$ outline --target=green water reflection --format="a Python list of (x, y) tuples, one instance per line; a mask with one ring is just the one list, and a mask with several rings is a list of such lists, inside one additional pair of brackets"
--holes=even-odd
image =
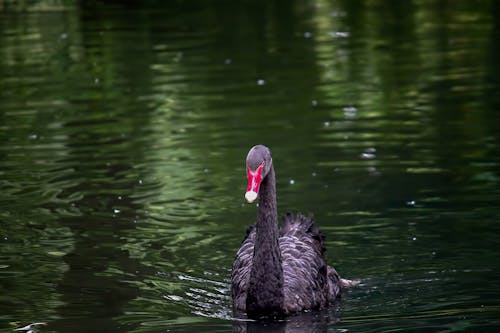
[[(37, 321), (49, 322), (45, 331), (62, 332), (255, 331), (373, 331), (406, 330), (488, 331), (499, 325), (500, 289), (496, 282), (500, 269), (496, 255), (499, 233), (499, 68), (498, 4), (494, 1), (313, 1), (201, 2), (121, 1), (0, 1), (0, 327), (3, 331)], [(313, 212), (327, 238), (328, 258), (344, 276), (362, 279), (362, 286), (346, 292), (341, 302), (325, 312), (305, 314), (270, 326), (231, 320), (228, 278), (232, 260), (248, 224), (254, 220), (255, 208), (243, 203), (245, 154), (256, 142), (271, 146), (277, 170), (279, 209)]]

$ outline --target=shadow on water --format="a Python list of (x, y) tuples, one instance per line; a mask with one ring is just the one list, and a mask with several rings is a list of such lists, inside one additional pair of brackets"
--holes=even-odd
[[(74, 332), (86, 332), (92, 327), (104, 331), (117, 330), (113, 318), (121, 313), (127, 302), (138, 296), (140, 292), (130, 284), (115, 278), (118, 272), (122, 275), (137, 274), (148, 270), (138, 261), (132, 260), (120, 241), (120, 235), (127, 231), (135, 229), (133, 221), (137, 218), (132, 211), (139, 211), (141, 207), (130, 199), (128, 192), (137, 183), (131, 180), (123, 180), (123, 175), (131, 168), (121, 162), (105, 162), (110, 156), (94, 156), (98, 162), (91, 170), (86, 164), (81, 162), (77, 148), (86, 142), (77, 133), (67, 138), (68, 155), (63, 163), (81, 177), (77, 185), (68, 187), (61, 193), (61, 197), (68, 193), (81, 193), (81, 199), (72, 201), (73, 206), (81, 210), (81, 215), (74, 217), (61, 217), (58, 222), (70, 230), (73, 236), (73, 249), (62, 258), (68, 267), (58, 284), (57, 291), (62, 295), (61, 300), (64, 304), (57, 312), (62, 319), (51, 322), (51, 328), (62, 331), (69, 329)], [(94, 142), (102, 139), (99, 134), (85, 133)], [(112, 188), (105, 182), (109, 178), (116, 180)], [(81, 224), (83, 216), (86, 224)], [(92, 171), (96, 171), (103, 174), (96, 174)]]

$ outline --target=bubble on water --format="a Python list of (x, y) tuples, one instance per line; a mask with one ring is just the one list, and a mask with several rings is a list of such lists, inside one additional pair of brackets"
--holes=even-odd
[(60, 35), (60, 39), (65, 40), (63, 39), (67, 39), (68, 35), (67, 33), (61, 33)]
[(290, 179), (289, 181), (290, 185), (294, 185), (295, 184), (295, 180), (294, 179)]
[(343, 107), (344, 115), (347, 118), (354, 118), (356, 116), (357, 110), (354, 106)]
[(316, 172), (312, 172), (312, 174), (310, 174), (314, 177), (318, 175), (317, 174)]
[(329, 127), (331, 123), (329, 121), (325, 121), (323, 124), (324, 127)]
[(28, 138), (32, 140), (36, 140), (38, 137), (38, 135), (34, 133), (32, 134), (30, 134)]
[(143, 184), (143, 180), (141, 179), (137, 182), (142, 185)]
[(317, 100), (312, 100), (311, 103), (312, 106), (315, 107), (319, 104), (318, 103)]
[(113, 212), (116, 214), (120, 213), (120, 210), (118, 209), (113, 209)]
[(257, 84), (261, 86), (265, 84), (265, 80), (263, 79), (258, 79), (257, 82)]
[(310, 32), (304, 32), (304, 38), (308, 38), (307, 39), (312, 37), (313, 34)]
[(94, 81), (95, 84), (99, 84), (100, 83), (100, 79), (99, 78), (95, 78)]
[(335, 10), (331, 12), (330, 13), (329, 15), (333, 17), (341, 17), (346, 16), (346, 13), (343, 11), (339, 11)]
[(118, 200), (122, 200), (122, 196), (118, 196), (117, 198)]
[(228, 58), (224, 60), (224, 64), (227, 65), (231, 64), (232, 63), (232, 59)]
[(407, 201), (406, 204), (406, 205), (411, 206), (415, 206), (416, 205), (416, 201), (412, 200), (411, 201)]
[(349, 33), (347, 32), (335, 31), (331, 31), (333, 32), (329, 32), (328, 35), (333, 38), (344, 38), (349, 37)]
[(367, 153), (363, 153), (359, 155), (361, 156), (360, 157), (364, 159), (375, 159), (376, 157), (376, 155), (375, 154)]

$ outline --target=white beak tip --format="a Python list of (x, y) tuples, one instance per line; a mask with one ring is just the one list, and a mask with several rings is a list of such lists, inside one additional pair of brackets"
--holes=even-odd
[(251, 203), (255, 201), (258, 195), (256, 192), (252, 191), (249, 191), (245, 193), (245, 198), (249, 204), (250, 203)]

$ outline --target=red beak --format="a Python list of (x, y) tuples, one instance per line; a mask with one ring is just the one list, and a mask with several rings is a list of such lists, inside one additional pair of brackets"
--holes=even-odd
[(252, 203), (257, 198), (260, 186), (262, 179), (262, 171), (265, 164), (265, 162), (264, 162), (254, 171), (252, 171), (248, 166), (247, 169), (247, 176), (248, 182), (247, 189), (245, 195), (245, 199), (246, 199), (248, 203)]

